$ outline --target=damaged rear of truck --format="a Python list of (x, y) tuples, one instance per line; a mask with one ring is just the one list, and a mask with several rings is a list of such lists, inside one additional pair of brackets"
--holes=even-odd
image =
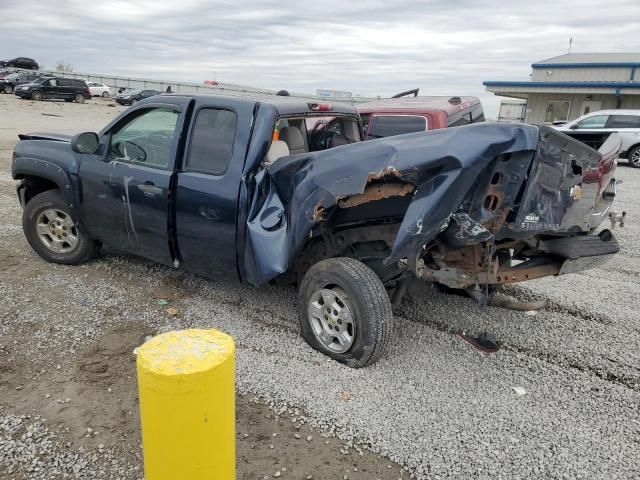
[[(411, 276), (464, 290), (481, 301), (490, 287), (553, 275), (571, 273), (600, 265), (620, 249), (610, 230), (599, 231), (600, 224), (609, 214), (616, 195), (615, 171), (620, 143), (618, 135), (604, 136), (595, 149), (547, 127), (485, 123), (473, 126), (393, 137), (280, 160), (255, 176), (255, 190), (248, 220), (248, 245), (245, 251), (247, 275), (257, 285), (291, 269), (301, 275), (317, 275), (317, 263), (335, 257), (354, 259), (373, 270), (395, 302), (401, 300)], [(302, 280), (299, 302), (305, 337), (312, 345), (353, 366), (360, 366), (360, 359), (344, 358), (343, 343), (349, 344), (350, 338), (339, 338), (333, 305), (346, 305), (353, 295), (328, 278), (324, 285)], [(315, 330), (304, 327), (315, 322)], [(388, 310), (378, 305), (377, 312)], [(373, 359), (363, 354), (366, 363)], [(378, 314), (371, 312), (369, 321)]]

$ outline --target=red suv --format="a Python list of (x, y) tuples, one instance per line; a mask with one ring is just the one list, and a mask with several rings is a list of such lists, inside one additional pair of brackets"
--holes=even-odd
[(372, 139), (417, 132), (464, 125), (484, 121), (484, 113), (479, 98), (469, 96), (459, 97), (429, 96), (417, 97), (398, 97), (361, 104), (356, 106), (362, 120), (366, 139)]

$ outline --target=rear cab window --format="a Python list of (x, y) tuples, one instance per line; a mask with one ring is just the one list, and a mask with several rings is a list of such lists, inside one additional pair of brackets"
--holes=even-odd
[(357, 116), (344, 115), (327, 117), (323, 116), (306, 116), (295, 116), (281, 117), (276, 123), (274, 130), (274, 140), (280, 140), (285, 142), (291, 154), (324, 150), (347, 144), (359, 142), (363, 140)]
[(362, 135), (358, 121), (356, 118), (348, 116), (338, 116), (336, 117), (312, 118), (307, 118), (306, 121), (308, 127), (308, 139), (310, 151), (318, 151), (358, 142), (362, 141)]
[(367, 139), (372, 139), (418, 132), (423, 132), (428, 130), (428, 122), (426, 116), (410, 115), (380, 115), (372, 114), (368, 120), (368, 124)]

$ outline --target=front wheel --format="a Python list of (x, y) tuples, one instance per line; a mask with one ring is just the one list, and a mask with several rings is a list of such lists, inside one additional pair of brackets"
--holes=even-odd
[(10, 84), (6, 84), (3, 86), (3, 90), (5, 94), (9, 94), (13, 93), (13, 86)]
[(104, 90), (101, 96), (104, 98), (109, 98), (110, 96), (109, 92), (105, 91)]
[(75, 95), (75, 101), (80, 104), (86, 103), (85, 102), (85, 96), (82, 94), (79, 93)]
[(352, 368), (364, 367), (374, 363), (382, 356), (391, 338), (393, 319), (391, 304), (386, 290), (378, 276), (368, 266), (354, 259), (341, 257), (320, 261), (308, 270), (301, 283), (298, 298), (298, 314), (303, 338), (315, 349)]
[(43, 94), (42, 96), (42, 92), (39, 91), (35, 91), (31, 93), (31, 99), (35, 101), (38, 101), (42, 100)]
[(630, 165), (635, 168), (640, 168), (640, 145), (635, 147), (628, 152), (628, 160)]
[(49, 190), (37, 195), (30, 200), (24, 208), (22, 221), (25, 237), (37, 254), (49, 262), (74, 265), (84, 263), (95, 255), (98, 249), (96, 243), (86, 235), (82, 229), (73, 221), (68, 207), (59, 191), (55, 190)]

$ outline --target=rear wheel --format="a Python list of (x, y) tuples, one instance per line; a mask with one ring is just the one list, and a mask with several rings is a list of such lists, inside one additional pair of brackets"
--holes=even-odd
[(85, 103), (85, 97), (83, 94), (79, 93), (75, 95), (75, 101), (80, 104)]
[(42, 100), (43, 97), (42, 92), (38, 91), (35, 91), (31, 93), (31, 99), (35, 101), (39, 101)]
[(50, 190), (34, 196), (24, 208), (22, 221), (24, 234), (29, 243), (39, 256), (50, 262), (65, 264), (80, 264), (92, 258), (97, 252), (98, 248), (95, 242), (86, 235), (80, 226), (76, 225), (71, 216), (69, 208), (58, 190)]
[(630, 165), (635, 168), (640, 168), (640, 145), (631, 149), (628, 154), (628, 160)]
[(109, 98), (110, 96), (109, 92), (105, 91), (104, 91), (101, 96), (104, 98)]
[(334, 258), (321, 261), (311, 267), (304, 276), (300, 287), (298, 299), (298, 314), (303, 338), (315, 349), (352, 368), (364, 367), (377, 361), (383, 354), (391, 338), (393, 316), (388, 295), (380, 279), (370, 268), (361, 262), (350, 258)]
[(10, 84), (5, 84), (3, 87), (3, 91), (5, 94), (9, 94), (13, 93), (13, 86)]

